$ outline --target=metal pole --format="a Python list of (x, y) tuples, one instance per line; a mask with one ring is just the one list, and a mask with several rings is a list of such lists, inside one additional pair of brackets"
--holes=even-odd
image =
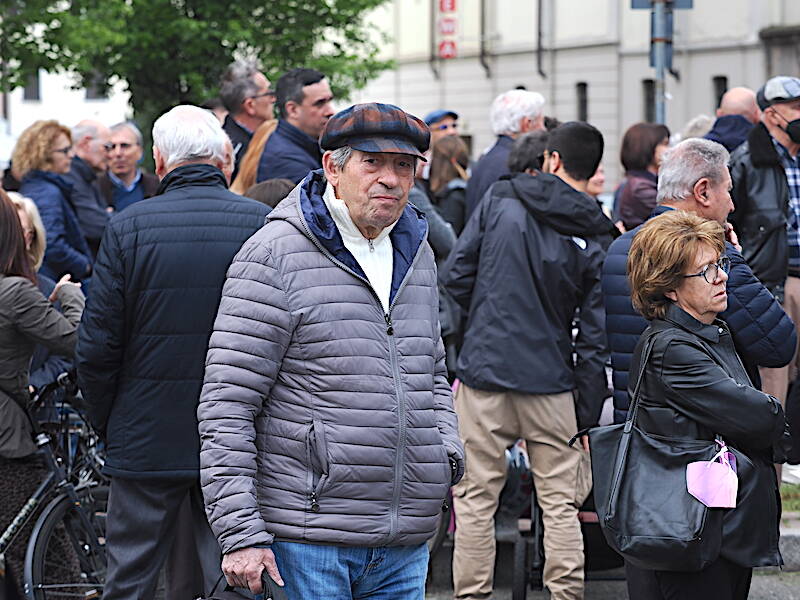
[(666, 4), (667, 0), (653, 0), (653, 33), (652, 42), (654, 54), (654, 64), (656, 72), (655, 81), (655, 117), (656, 123), (665, 124), (666, 120), (665, 109), (665, 82), (666, 60)]

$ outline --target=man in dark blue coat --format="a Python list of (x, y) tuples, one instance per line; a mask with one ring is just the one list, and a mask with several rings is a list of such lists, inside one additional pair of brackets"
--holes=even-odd
[(716, 112), (717, 117), (711, 129), (704, 137), (709, 140), (722, 144), (731, 153), (746, 140), (749, 133), (753, 127), (760, 119), (760, 110), (757, 105), (755, 91), (740, 86), (729, 90), (722, 96), (719, 107)]
[(490, 111), (490, 121), (492, 130), (497, 137), (495, 144), (480, 158), (472, 168), (466, 192), (466, 221), (470, 217), (491, 185), (504, 175), (509, 174), (508, 159), (514, 139), (527, 132), (545, 129), (543, 111), (545, 100), (540, 93), (516, 89), (501, 94), (493, 101)]
[(153, 126), (154, 159), (161, 186), (156, 196), (136, 203), (112, 218), (104, 236), (97, 259), (91, 299), (82, 320), (77, 351), (78, 374), (92, 423), (105, 435), (108, 444), (105, 471), (111, 478), (107, 533), (108, 571), (104, 598), (116, 600), (152, 597), (160, 570), (169, 551), (180, 505), (189, 494), (206, 595), (221, 575), (219, 548), (205, 519), (199, 483), (199, 441), (196, 412), (203, 376), (205, 354), (228, 266), (244, 241), (260, 228), (269, 209), (265, 205), (230, 193), (222, 170), (230, 159), (229, 141), (214, 115), (196, 106), (178, 106), (159, 118)]
[[(737, 350), (754, 382), (758, 385), (758, 366), (777, 367), (787, 364), (793, 357), (797, 341), (793, 324), (774, 297), (754, 275), (742, 256), (731, 228), (726, 226), (729, 238), (725, 251), (731, 260), (731, 269), (727, 279), (728, 308), (720, 315), (729, 325)], [(720, 144), (703, 139), (693, 138), (680, 143), (663, 158), (659, 172), (658, 204), (652, 216), (674, 209), (687, 210), (725, 225), (729, 214), (734, 208), (730, 193), (732, 184), (728, 168), (729, 154)], [(613, 366), (615, 422), (624, 422), (629, 403), (628, 392), (630, 362), (637, 342), (648, 323), (632, 306), (626, 272), (628, 254), (633, 238), (638, 231), (638, 226), (614, 241), (610, 247), (603, 267), (602, 284), (606, 315), (606, 328)], [(651, 575), (627, 565), (630, 598), (657, 598), (661, 596), (650, 587)]]
[(319, 145), (319, 137), (328, 120), (334, 113), (331, 103), (333, 98), (328, 81), (322, 73), (312, 69), (296, 68), (283, 75), (276, 84), (277, 102), (280, 119), (276, 129), (266, 142), (258, 167), (256, 182), (272, 179), (288, 179), (296, 183), (303, 179), (310, 171), (321, 168), (322, 155)]

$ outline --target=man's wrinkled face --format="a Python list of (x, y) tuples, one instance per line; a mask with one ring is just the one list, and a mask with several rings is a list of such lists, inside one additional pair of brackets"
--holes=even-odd
[(727, 220), (730, 213), (734, 211), (734, 206), (731, 195), (732, 185), (731, 176), (726, 166), (723, 170), (722, 175), (716, 183), (711, 182), (708, 189), (708, 198), (710, 205), (708, 214), (702, 216), (714, 220), (723, 225)]
[(87, 163), (96, 171), (101, 172), (107, 168), (107, 153), (106, 146), (110, 138), (110, 130), (104, 127), (98, 130), (97, 135), (89, 138), (81, 157)]
[(123, 178), (133, 175), (142, 156), (143, 151), (138, 142), (136, 135), (128, 127), (123, 127), (112, 133), (107, 144), (108, 152), (109, 169), (116, 177)]
[(332, 169), (331, 173), (325, 172), (338, 195), (347, 205), (351, 218), (361, 231), (375, 231), (373, 237), (383, 229), (399, 219), (408, 201), (408, 194), (414, 182), (414, 157), (405, 154), (383, 153), (371, 153), (354, 150), (342, 170)]

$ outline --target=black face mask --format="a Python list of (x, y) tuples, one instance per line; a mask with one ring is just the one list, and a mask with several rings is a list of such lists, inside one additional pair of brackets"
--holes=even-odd
[(800, 144), (800, 119), (796, 119), (789, 121), (779, 112), (775, 109), (775, 113), (779, 115), (787, 124), (784, 130), (792, 141), (795, 143)]

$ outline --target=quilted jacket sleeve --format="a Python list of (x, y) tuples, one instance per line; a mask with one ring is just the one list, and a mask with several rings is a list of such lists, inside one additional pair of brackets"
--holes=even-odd
[(116, 395), (118, 378), (123, 358), (125, 319), (124, 274), (121, 248), (113, 225), (107, 228), (98, 254), (92, 281), (90, 297), (81, 324), (76, 355), (79, 383), (88, 407), (88, 416), (93, 425), (100, 431), (105, 431), (112, 405)]
[(218, 540), (223, 553), (272, 542), (272, 536), (267, 530), (259, 512), (256, 490), (257, 455), (255, 421), (276, 379), (292, 336), (293, 324), (282, 279), (266, 247), (251, 239), (240, 251), (229, 268), (207, 355), (205, 376), (197, 413), (201, 443), (200, 461), (201, 481), (209, 523)]
[(784, 366), (792, 360), (797, 342), (796, 330), (794, 324), (774, 297), (753, 273), (740, 253), (727, 243), (725, 252), (731, 259), (731, 269), (727, 285), (728, 295), (728, 307), (722, 316), (729, 326), (737, 349), (744, 362), (748, 364), (773, 368)]

